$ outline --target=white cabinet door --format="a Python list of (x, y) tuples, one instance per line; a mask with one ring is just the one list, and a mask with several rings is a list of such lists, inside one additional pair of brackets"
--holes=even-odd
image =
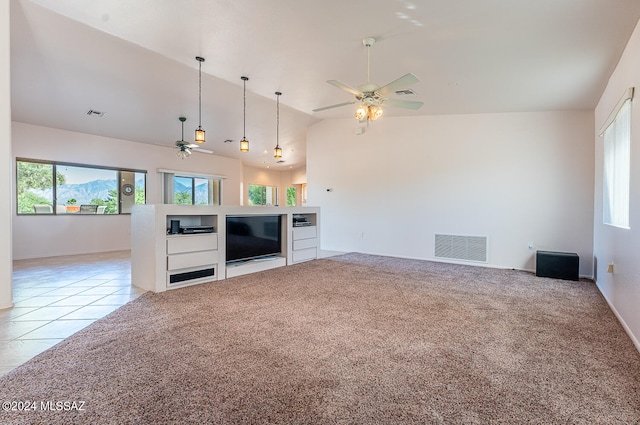
[(174, 254), (192, 252), (210, 250), (216, 250), (218, 247), (218, 239), (217, 234), (208, 234), (204, 235), (185, 235), (169, 237), (167, 240), (167, 254)]
[(211, 250), (209, 251), (203, 251), (171, 255), (167, 256), (167, 270), (172, 270), (216, 264), (218, 263), (218, 251)]

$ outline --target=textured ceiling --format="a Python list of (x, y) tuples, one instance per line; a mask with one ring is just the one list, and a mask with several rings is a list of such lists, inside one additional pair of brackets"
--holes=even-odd
[[(305, 161), (306, 127), (325, 118), (353, 118), (353, 105), (314, 113), (315, 108), (353, 100), (352, 96), (325, 82), (333, 78), (357, 87), (367, 81), (367, 53), (361, 42), (365, 36), (377, 39), (371, 50), (371, 81), (381, 86), (412, 71), (421, 81), (411, 87), (416, 94), (409, 99), (426, 102), (420, 111), (387, 108), (385, 115), (455, 114), (580, 109), (593, 109), (640, 16), (640, 0), (539, 0), (535, 1), (475, 0), (302, 1), (298, 0), (128, 0), (11, 0), (12, 120), (170, 147), (180, 138), (179, 116), (186, 116), (185, 140), (192, 140), (198, 117), (198, 56), (204, 56), (202, 90), (202, 125), (208, 133), (206, 147), (219, 155), (240, 158), (248, 165), (281, 169), (302, 165)], [(237, 144), (243, 134), (242, 75), (248, 76), (246, 137), (251, 141), (251, 152), (241, 155)], [(280, 144), (284, 149), (284, 163), (277, 164), (271, 153), (276, 141), (275, 91), (281, 91)], [(102, 119), (85, 115), (89, 108), (107, 112)]]

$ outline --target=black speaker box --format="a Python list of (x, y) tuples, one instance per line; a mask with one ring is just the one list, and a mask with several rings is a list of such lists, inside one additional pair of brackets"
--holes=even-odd
[(579, 281), (579, 257), (576, 253), (572, 253), (545, 251), (537, 251), (536, 256), (536, 276)]
[(169, 233), (172, 234), (178, 234), (180, 231), (180, 220), (171, 220)]

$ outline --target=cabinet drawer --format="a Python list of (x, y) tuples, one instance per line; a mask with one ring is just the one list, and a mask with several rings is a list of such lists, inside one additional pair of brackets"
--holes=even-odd
[(294, 228), (293, 231), (293, 240), (299, 240), (303, 239), (316, 238), (317, 236), (317, 227), (315, 226), (310, 226), (308, 227), (302, 227)]
[(293, 247), (292, 247), (294, 251), (300, 250), (308, 248), (317, 247), (317, 238), (309, 238), (311, 239), (307, 239), (295, 240), (293, 242)]
[(207, 251), (203, 251), (187, 253), (177, 254), (167, 256), (167, 270), (173, 270), (193, 267), (197, 267), (205, 265), (210, 265), (218, 263), (218, 251), (214, 250)]
[(218, 247), (218, 241), (217, 234), (208, 234), (206, 235), (177, 236), (167, 239), (167, 254), (174, 254), (192, 252), (210, 250), (216, 250)]
[(317, 250), (316, 246), (311, 248), (308, 248), (300, 250), (294, 251), (292, 253), (292, 262), (294, 263), (313, 259), (317, 258)]

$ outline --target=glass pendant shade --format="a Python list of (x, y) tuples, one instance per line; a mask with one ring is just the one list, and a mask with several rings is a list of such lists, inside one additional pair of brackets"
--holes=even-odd
[(355, 116), (359, 121), (363, 121), (367, 116), (367, 114), (366, 105), (361, 105), (356, 111)]
[(244, 138), (240, 141), (240, 151), (243, 152), (248, 152), (249, 150), (249, 141)]
[(276, 146), (274, 150), (274, 158), (282, 158), (282, 148), (281, 148), (278, 146)]
[(204, 144), (205, 142), (205, 130), (200, 127), (198, 127), (195, 132), (195, 142), (199, 144)]

